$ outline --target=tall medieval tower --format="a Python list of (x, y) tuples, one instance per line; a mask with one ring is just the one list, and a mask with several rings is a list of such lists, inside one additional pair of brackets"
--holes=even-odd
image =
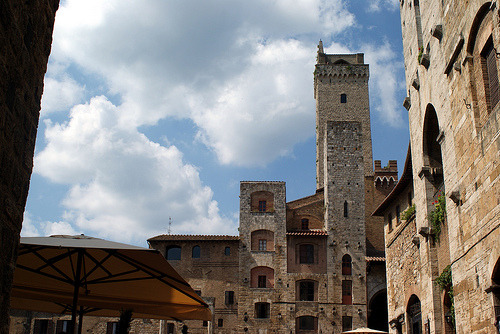
[[(314, 79), (314, 96), (316, 100), (317, 170), (317, 189), (315, 194), (289, 202), (286, 201), (285, 182), (255, 181), (242, 181), (240, 185), (240, 233), (239, 272), (241, 283), (238, 295), (238, 332), (262, 333), (336, 333), (369, 325), (373, 328), (386, 329), (385, 315), (376, 312), (387, 308), (373, 300), (385, 300), (385, 276), (383, 234), (383, 220), (371, 217), (371, 213), (395, 184), (397, 177), (397, 166), (394, 161), (387, 167), (373, 169), (368, 88), (369, 71), (362, 54), (326, 55), (320, 41)], [(391, 183), (377, 182), (379, 178), (392, 179)]]
[(373, 175), (372, 152), (369, 103), (369, 93), (368, 86), (369, 72), (368, 65), (364, 63), (364, 54), (338, 55), (328, 55), (324, 53), (322, 42), (319, 42), (317, 61), (314, 77), (314, 96), (316, 100), (316, 137), (317, 151), (316, 155), (317, 177), (317, 189), (325, 187), (325, 167), (326, 159), (325, 144), (327, 135), (326, 126), (329, 121), (336, 121), (359, 122), (361, 133), (362, 154), (364, 161), (364, 176)]

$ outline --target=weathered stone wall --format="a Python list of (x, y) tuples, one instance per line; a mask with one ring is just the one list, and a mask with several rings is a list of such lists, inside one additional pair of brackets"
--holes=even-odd
[[(328, 270), (331, 275), (333, 289), (340, 292), (334, 293), (331, 302), (337, 304), (342, 304), (341, 293), (342, 280), (352, 280), (352, 305), (337, 305), (338, 312), (336, 331), (342, 331), (341, 322), (341, 316), (351, 316), (353, 328), (365, 327), (367, 321), (366, 278), (366, 258), (365, 205), (364, 201), (365, 189), (365, 177), (362, 126), (360, 122), (346, 121), (331, 121), (326, 124), (325, 148), (327, 147), (325, 154), (326, 188), (325, 186), (326, 225), (329, 236), (328, 243), (333, 245), (327, 250)], [(345, 254), (350, 254), (352, 261), (352, 275), (342, 275), (341, 260)], [(343, 210), (347, 200), (347, 213)]]
[[(189, 333), (206, 333), (209, 325), (214, 333), (228, 334), (234, 332), (237, 325), (237, 306), (240, 301), (238, 295), (240, 282), (238, 278), (239, 242), (238, 237), (226, 236), (188, 236), (164, 235), (149, 239), (150, 245), (166, 256), (168, 248), (174, 246), (181, 247), (181, 260), (168, 260), (174, 268), (190, 285), (196, 291), (200, 291), (202, 297), (212, 305), (213, 319), (211, 323), (205, 324), (200, 320), (190, 320), (185, 322), (189, 329)], [(227, 291), (234, 291), (234, 304), (226, 304), (225, 295)], [(192, 249), (196, 246), (200, 247), (200, 258), (193, 258)], [(226, 255), (226, 247), (230, 248), (229, 255)], [(222, 326), (218, 327), (219, 319), (222, 319)]]
[[(492, 293), (484, 292), (492, 285), (491, 277), (494, 264), (499, 260), (498, 245), (500, 238), (500, 164), (500, 105), (491, 106), (485, 76), (481, 51), (490, 37), (496, 50), (500, 45), (498, 3), (480, 0), (432, 0), (419, 7), (421, 26), (421, 35), (416, 26), (418, 13), (413, 1), (401, 1), (401, 16), (407, 88), (409, 94), (410, 136), (411, 140), (415, 199), (417, 208), (416, 229), (428, 226), (428, 217), (436, 195), (432, 183), (432, 173), (426, 172), (427, 163), (424, 144), (425, 140), (436, 140), (423, 131), (426, 113), (431, 108), (435, 109), (441, 133), (437, 139), (442, 151), (443, 194), (446, 198), (447, 218), (443, 238), (437, 246), (433, 244), (432, 239), (420, 243), (418, 258), (421, 264), (419, 271), (420, 281), (416, 293), (422, 302), (422, 317), (429, 320), (430, 334), (443, 332), (441, 291), (437, 289), (434, 282), (449, 258), (452, 267), (457, 327), (457, 333), (490, 333), (494, 331), (493, 323), (494, 313)], [(402, 294), (392, 294), (394, 305), (403, 303)], [(396, 275), (392, 268), (388, 268), (388, 276)], [(419, 37), (423, 48), (419, 57)], [(499, 60), (496, 56), (496, 68), (500, 68)], [(417, 259), (407, 259), (408, 263)]]
[[(249, 333), (256, 333), (257, 329), (285, 333), (281, 321), (290, 321), (287, 317), (288, 309), (285, 304), (279, 303), (283, 300), (288, 300), (288, 290), (286, 286), (290, 284), (286, 278), (286, 262), (287, 258), (286, 235), (286, 191), (284, 182), (250, 182), (242, 181), (240, 185), (240, 235), (239, 272), (240, 278), (238, 313), (238, 332), (242, 333), (246, 328)], [(274, 269), (274, 288), (257, 288), (251, 286), (251, 272), (253, 268), (262, 266)], [(266, 230), (274, 232), (274, 249), (266, 251), (251, 251), (251, 233), (258, 230)], [(256, 212), (251, 209), (252, 194), (257, 192), (268, 192), (273, 194), (274, 208), (272, 212)], [(258, 319), (255, 314), (255, 306), (257, 302), (270, 303), (270, 313), (268, 319)], [(283, 315), (281, 319), (277, 318), (279, 314)]]
[(0, 292), (0, 333), (7, 333), (9, 329), (9, 302), (15, 259), (32, 168), (34, 149), (40, 109), (40, 101), (43, 90), (43, 80), (51, 47), (54, 19), (59, 0), (38, 0), (26, 2), (3, 0), (0, 4), (0, 154)]
[[(361, 56), (360, 62), (345, 64), (318, 63), (315, 70), (314, 85), (314, 91), (316, 102), (316, 112), (317, 172), (317, 189), (321, 188), (325, 186), (324, 172), (324, 156), (326, 149), (323, 145), (326, 136), (325, 129), (327, 121), (354, 121), (362, 123), (363, 138), (362, 143), (365, 168), (365, 176), (373, 175), (373, 169), (371, 135), (369, 105), (369, 93), (368, 88), (369, 70), (368, 65), (364, 64)], [(348, 55), (340, 55), (338, 60), (342, 59), (351, 60)], [(346, 94), (346, 103), (341, 103), (341, 94)]]

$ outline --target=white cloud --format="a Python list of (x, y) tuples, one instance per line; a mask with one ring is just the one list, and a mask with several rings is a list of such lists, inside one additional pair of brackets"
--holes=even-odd
[(64, 75), (60, 78), (46, 77), (44, 81), (44, 90), (41, 105), (41, 116), (44, 117), (53, 112), (69, 110), (73, 106), (78, 103), (82, 102), (84, 94), (84, 87), (80, 86), (76, 81), (67, 75)]
[(365, 51), (365, 63), (370, 64), (370, 88), (372, 101), (375, 108), (376, 115), (385, 123), (393, 127), (403, 127), (404, 125), (402, 114), (402, 101), (397, 100), (396, 93), (401, 87), (401, 83), (397, 80), (401, 77), (397, 72), (402, 70), (403, 66), (402, 62), (398, 60), (396, 54), (387, 40), (382, 45), (378, 46), (370, 45), (365, 45), (361, 48)]
[(249, 67), (239, 75), (228, 81), (213, 94), (213, 100), (203, 99), (203, 97), (191, 98), (192, 118), (200, 128), (199, 137), (209, 146), (213, 148), (222, 163), (246, 166), (263, 166), (278, 157), (290, 153), (294, 144), (311, 136), (314, 132), (314, 105), (311, 70), (314, 66), (314, 46), (304, 44), (295, 40), (279, 41), (264, 44), (258, 43), (254, 45)]
[(62, 124), (53, 124), (47, 121), (47, 129), (45, 133), (47, 145), (35, 158), (35, 172), (55, 182), (70, 185), (70, 190), (63, 202), (67, 210), (63, 219), (69, 223), (53, 223), (45, 227), (45, 231), (82, 231), (86, 234), (130, 242), (138, 243), (154, 235), (166, 232), (168, 217), (172, 217), (176, 223), (173, 227), (175, 233), (234, 233), (235, 229), (234, 222), (219, 215), (217, 202), (213, 200), (213, 194), (210, 188), (202, 184), (196, 167), (183, 163), (181, 152), (174, 146), (165, 147), (150, 141), (139, 132), (121, 126), (119, 120), (120, 109), (101, 96), (91, 99), (90, 103), (73, 107), (69, 121)]
[[(200, 138), (216, 152), (222, 163), (242, 165), (262, 165), (290, 151), (294, 145), (314, 133), (305, 129), (306, 123), (292, 127), (293, 135), (284, 126), (295, 121), (302, 121), (313, 105), (311, 84), (315, 49), (313, 45), (292, 40), (288, 36), (315, 34), (319, 31), (328, 36), (339, 32), (354, 24), (354, 16), (346, 9), (343, 0), (251, 1), (219, 0), (215, 3), (202, 1), (171, 1), (151, 0), (146, 3), (110, 1), (99, 5), (84, 1), (68, 0), (59, 10), (54, 33), (53, 56), (58, 59), (69, 60), (104, 77), (113, 93), (119, 94), (122, 100), (120, 122), (132, 128), (147, 124), (151, 125), (166, 117), (191, 118), (199, 128)], [(89, 21), (82, 20), (80, 15), (91, 10), (95, 18)], [(273, 139), (262, 149), (255, 146), (266, 139)], [(262, 139), (252, 143), (254, 136), (263, 135)], [(277, 120), (276, 116), (285, 117), (284, 123)], [(233, 136), (225, 131), (233, 131), (239, 138)]]
[(72, 225), (65, 221), (53, 222), (43, 221), (45, 222), (39, 222), (30, 215), (29, 212), (25, 212), (21, 234), (22, 237), (36, 237), (40, 236), (61, 235), (73, 235), (80, 234), (74, 229)]
[(369, 4), (367, 10), (369, 12), (378, 12), (384, 9), (392, 11), (396, 10), (398, 8), (399, 0), (368, 0)]

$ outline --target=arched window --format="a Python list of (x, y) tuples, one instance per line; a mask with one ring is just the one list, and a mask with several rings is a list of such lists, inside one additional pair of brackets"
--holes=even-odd
[(314, 245), (312, 244), (300, 244), (299, 247), (299, 263), (302, 264), (313, 264), (315, 260), (314, 257)]
[(432, 175), (429, 175), (429, 181), (433, 184), (435, 188), (439, 189), (443, 182), (442, 155), (441, 150), (441, 146), (438, 140), (440, 132), (439, 124), (436, 112), (433, 106), (429, 104), (427, 108), (424, 120), (423, 135), (423, 148), (424, 162), (425, 166), (430, 167)]
[(492, 289), (494, 302), (495, 322), (498, 331), (500, 332), (500, 277), (500, 257), (497, 261), (495, 266), (493, 270), (492, 279), (492, 284), (493, 282)]
[(497, 106), (500, 99), (498, 72), (496, 52), (498, 42), (492, 33), (492, 29), (494, 18), (494, 11), (490, 10), (491, 2), (486, 2), (480, 7), (472, 24), (467, 45), (467, 50), (468, 54), (472, 55), (472, 61), (467, 62), (471, 73), (471, 84), (472, 106), (476, 128), (480, 128), (484, 125), (493, 109)]
[(274, 271), (271, 267), (259, 266), (251, 269), (251, 288), (274, 288)]
[(200, 246), (197, 245), (192, 248), (192, 258), (197, 259), (201, 257), (201, 250)]
[(181, 260), (181, 247), (177, 246), (172, 246), (168, 248), (166, 254), (167, 252), (167, 260)]
[(351, 275), (352, 273), (352, 263), (351, 256), (347, 254), (345, 254), (342, 259), (342, 274), (345, 275)]
[(422, 334), (422, 323), (421, 308), (421, 304), (419, 299), (416, 295), (412, 295), (408, 303), (407, 311), (409, 327), (409, 334)]
[(341, 94), (340, 97), (340, 102), (342, 103), (346, 103), (347, 101), (347, 95), (345, 94)]
[(346, 200), (344, 203), (344, 217), (348, 217), (348, 204)]

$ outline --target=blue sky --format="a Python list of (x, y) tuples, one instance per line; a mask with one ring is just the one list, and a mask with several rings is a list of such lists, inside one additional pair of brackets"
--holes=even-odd
[(385, 165), (389, 159), (396, 159), (402, 169), (408, 143), (407, 111), (402, 107), (405, 90), (398, 0), (274, 0), (241, 1), (237, 0), (167, 0), (127, 1), (70, 0), (62, 2), (56, 16), (53, 45), (46, 76), (31, 185), (21, 235), (83, 234), (141, 245), (150, 237), (167, 232), (169, 217), (172, 221), (171, 232), (178, 234), (238, 234), (239, 182), (243, 180), (278, 180), (287, 182), (287, 201), (314, 194), (315, 188), (315, 102), (313, 96), (313, 74), (318, 41), (322, 39), (327, 53), (365, 53), (365, 62), (370, 64), (370, 98), (374, 157)]

